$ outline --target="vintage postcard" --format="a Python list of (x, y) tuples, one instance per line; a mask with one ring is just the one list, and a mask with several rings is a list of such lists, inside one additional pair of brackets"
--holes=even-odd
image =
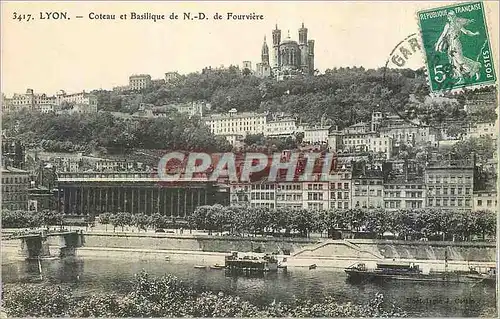
[(498, 317), (498, 149), (499, 1), (327, 1), (323, 2), (109, 1), (1, 1), (1, 284), (0, 317), (283, 317)]

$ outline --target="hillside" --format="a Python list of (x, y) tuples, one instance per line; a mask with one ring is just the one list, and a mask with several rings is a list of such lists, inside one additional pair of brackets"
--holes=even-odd
[[(131, 113), (137, 110), (140, 103), (158, 105), (199, 100), (211, 101), (212, 112), (225, 112), (234, 107), (239, 111), (282, 112), (290, 114), (303, 123), (317, 124), (321, 120), (340, 129), (362, 121), (369, 121), (373, 110), (395, 113), (409, 121), (416, 119), (425, 124), (440, 126), (450, 121), (460, 125), (473, 121), (489, 121), (496, 118), (494, 94), (491, 89), (482, 90), (480, 103), (466, 113), (464, 106), (469, 100), (473, 100), (477, 92), (467, 92), (455, 98), (458, 103), (427, 103), (428, 91), (424, 71), (407, 69), (397, 70), (390, 69), (366, 70), (362, 68), (342, 68), (329, 70), (318, 76), (301, 76), (278, 82), (271, 79), (260, 79), (250, 75), (243, 75), (237, 67), (232, 67), (225, 69), (207, 70), (180, 76), (175, 82), (150, 88), (141, 92), (92, 91), (98, 98), (98, 110), (103, 111), (114, 111)], [(38, 146), (48, 151), (123, 152), (134, 148), (153, 149), (171, 149), (223, 151), (231, 148), (222, 138), (215, 138), (199, 118), (190, 118), (175, 112), (166, 118), (157, 119), (117, 118), (106, 112), (95, 114), (41, 114), (24, 112), (4, 115), (3, 126), (8, 136), (16, 136), (31, 147)], [(493, 95), (493, 103), (485, 102), (485, 96), (490, 100)]]

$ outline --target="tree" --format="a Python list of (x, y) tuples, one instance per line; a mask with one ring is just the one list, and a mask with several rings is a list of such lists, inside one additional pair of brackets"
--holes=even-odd
[(115, 232), (116, 227), (121, 227), (123, 233), (124, 227), (127, 226), (132, 225), (132, 216), (130, 213), (120, 212), (116, 214), (115, 214), (111, 217), (110, 222), (113, 226)]
[(102, 213), (104, 214), (100, 214), (98, 218), (99, 223), (105, 225), (105, 231), (107, 231), (107, 225), (111, 223), (111, 220), (113, 216), (111, 213)]
[(166, 218), (162, 215), (158, 213), (156, 213), (148, 217), (148, 224), (154, 228), (157, 229), (167, 228), (167, 222)]
[(38, 214), (39, 215), (42, 222), (42, 225), (46, 226), (47, 228), (51, 225), (57, 225), (62, 227), (63, 219), (64, 219), (62, 214), (58, 214), (58, 213), (54, 211), (45, 210)]
[(378, 237), (382, 237), (384, 233), (390, 229), (390, 220), (389, 213), (382, 209), (374, 209), (376, 210), (371, 210), (367, 212), (366, 220), (365, 223), (365, 227), (366, 231), (372, 232), (376, 233)]
[(475, 212), (476, 222), (475, 233), (481, 235), (482, 240), (485, 240), (486, 235), (494, 235), (496, 231), (496, 216), (494, 212), (489, 211), (485, 210), (480, 210), (482, 211)]
[(463, 135), (467, 134), (466, 133), (466, 129), (463, 124), (462, 126), (460, 123), (451, 123), (447, 125), (446, 131), (447, 135), (448, 135), (455, 138), (456, 139), (461, 139)]
[(305, 237), (309, 237), (309, 232), (313, 229), (314, 225), (314, 214), (312, 210), (302, 209), (297, 209), (299, 210), (294, 210), (293, 219), (293, 228), (298, 231), (299, 231), (301, 235)]
[(248, 76), (252, 74), (252, 71), (248, 68), (244, 68), (242, 71), (243, 76)]
[(141, 228), (142, 230), (147, 231), (147, 226), (148, 226), (150, 221), (147, 215), (140, 213), (141, 214), (136, 214), (132, 216), (132, 224), (136, 226), (140, 232)]
[(452, 154), (458, 159), (471, 158), (472, 153), (473, 154), (477, 155), (478, 162), (485, 162), (489, 159), (493, 158), (493, 154), (495, 149), (494, 143), (492, 138), (488, 136), (482, 136), (484, 137), (472, 138), (457, 142), (452, 148)]

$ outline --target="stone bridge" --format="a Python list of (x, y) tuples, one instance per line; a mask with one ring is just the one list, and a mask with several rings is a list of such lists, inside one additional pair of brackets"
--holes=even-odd
[[(20, 240), (20, 246), (19, 255), (24, 257), (27, 259), (34, 259), (54, 257), (59, 257), (61, 258), (69, 256), (74, 256), (77, 248), (84, 246), (85, 240), (83, 232), (75, 231), (47, 232), (42, 230), (42, 231), (17, 234), (13, 234), (7, 239), (16, 240), (14, 239)], [(49, 237), (59, 237), (59, 244), (56, 246), (58, 251), (56, 255), (51, 254), (49, 247)]]

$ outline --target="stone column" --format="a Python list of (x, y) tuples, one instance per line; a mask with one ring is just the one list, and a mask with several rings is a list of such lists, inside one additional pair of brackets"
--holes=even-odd
[(173, 202), (173, 189), (169, 188), (170, 198), (170, 216), (173, 216), (174, 203)]
[(108, 212), (109, 212), (109, 204), (108, 200), (109, 188), (106, 188), (105, 193), (105, 211)]
[(122, 189), (123, 203), (123, 211), (127, 211), (127, 197), (128, 189), (124, 189), (124, 190)]
[(115, 212), (114, 199), (114, 189), (110, 188), (111, 196), (111, 208), (112, 212)]
[(81, 194), (80, 195), (80, 206), (79, 210), (80, 216), (83, 212), (84, 208), (84, 188), (83, 186), (80, 190)]
[(187, 189), (184, 189), (184, 203), (183, 216), (185, 219), (187, 212)]
[(157, 188), (157, 213), (161, 212), (160, 211), (160, 188)]
[(151, 214), (154, 214), (154, 190), (152, 187), (150, 190), (151, 207)]
[(166, 188), (162, 188), (163, 192), (163, 215), (166, 216), (167, 210), (167, 193), (168, 189)]
[(102, 193), (102, 188), (99, 188), (99, 213), (101, 213), (103, 209)]
[(60, 192), (60, 188), (58, 184), (57, 199), (57, 212), (60, 213), (61, 213), (60, 204), (61, 199)]
[(134, 190), (132, 187), (131, 192), (131, 213), (134, 214)]
[(91, 188), (89, 188), (91, 187), (87, 188), (87, 196), (86, 196), (87, 198), (86, 213), (85, 215), (89, 215), (90, 213), (91, 208), (90, 207), (90, 196)]
[(191, 210), (190, 214), (191, 213), (193, 212), (195, 208), (194, 201), (194, 189), (191, 189), (191, 203), (190, 208), (191, 206)]
[(176, 217), (180, 216), (180, 188), (178, 188), (177, 191), (177, 215)]

